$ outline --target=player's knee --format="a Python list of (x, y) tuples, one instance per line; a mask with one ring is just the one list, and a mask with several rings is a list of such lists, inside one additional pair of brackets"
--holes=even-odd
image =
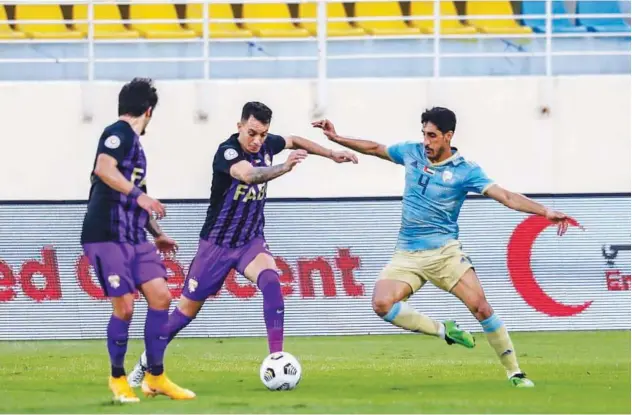
[(166, 308), (168, 309), (172, 300), (171, 292), (167, 289), (160, 292), (157, 299), (158, 305), (162, 308)]
[(471, 310), (475, 317), (480, 321), (488, 318), (493, 315), (493, 310), (491, 306), (483, 296), (474, 302), (471, 307)]
[(152, 309), (160, 310), (169, 309), (170, 304), (172, 299), (170, 291), (166, 288), (163, 290), (157, 291), (150, 297), (152, 298), (147, 298), (148, 304)]
[(281, 293), (281, 286), (279, 277), (278, 273), (273, 270), (269, 269), (261, 272), (257, 279), (257, 284), (260, 290), (265, 294), (266, 292), (275, 293)]
[(389, 298), (383, 297), (378, 297), (373, 299), (372, 304), (374, 311), (378, 316), (383, 317), (387, 315), (391, 309), (393, 305), (393, 301)]
[(180, 312), (185, 316), (192, 320), (196, 318), (197, 315), (202, 308), (203, 302), (196, 301), (188, 299), (184, 296), (181, 296), (177, 307)]
[(113, 314), (118, 318), (125, 321), (131, 321), (133, 314), (134, 310), (133, 303), (123, 302), (118, 304), (114, 307)]

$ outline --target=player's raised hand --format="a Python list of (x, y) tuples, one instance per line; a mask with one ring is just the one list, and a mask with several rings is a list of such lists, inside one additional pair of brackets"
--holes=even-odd
[(308, 153), (304, 150), (295, 150), (290, 153), (290, 154), (284, 164), (288, 171), (291, 171), (294, 167), (295, 166), (300, 163), (307, 157)]
[(569, 223), (572, 219), (564, 213), (552, 210), (548, 210), (546, 214), (546, 218), (550, 221), (557, 224), (557, 234), (560, 236), (564, 235), (568, 229)]
[(161, 253), (168, 257), (175, 254), (179, 247), (176, 241), (165, 234), (162, 234), (154, 240), (156, 246)]
[(334, 140), (337, 135), (335, 128), (332, 122), (328, 120), (324, 119), (326, 120), (321, 120), (313, 122), (312, 121), (312, 126), (315, 128), (320, 128), (323, 132), (326, 137), (331, 140)]
[(145, 194), (143, 194), (138, 197), (137, 201), (140, 207), (146, 211), (152, 216), (154, 216), (158, 219), (162, 219), (166, 214), (165, 208), (159, 201), (152, 198)]
[(331, 155), (331, 159), (337, 163), (353, 162), (352, 163), (357, 165), (358, 161), (357, 155), (349, 151), (332, 151)]

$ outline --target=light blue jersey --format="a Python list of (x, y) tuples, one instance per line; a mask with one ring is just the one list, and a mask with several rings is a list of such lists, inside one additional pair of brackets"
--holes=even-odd
[(460, 156), (456, 148), (452, 149), (452, 157), (440, 163), (433, 164), (426, 156), (423, 144), (418, 142), (406, 142), (390, 146), (387, 151), (390, 158), (396, 163), (405, 166), (405, 188), (403, 198), (402, 221), (397, 245), (397, 249), (407, 251), (426, 250), (440, 248), (450, 241), (458, 239), (459, 233), (457, 219), (468, 192), (483, 194), (493, 183), (477, 164), (467, 161)]

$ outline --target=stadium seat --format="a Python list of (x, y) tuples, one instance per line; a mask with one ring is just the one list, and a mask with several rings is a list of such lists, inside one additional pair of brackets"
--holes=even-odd
[[(99, 20), (121, 20), (121, 14), (118, 6), (114, 4), (94, 4), (94, 17), (95, 21), (94, 30), (94, 39), (123, 39), (136, 38), (140, 37), (139, 31), (126, 29), (122, 22), (116, 23), (99, 24)], [(73, 8), (73, 18), (77, 20), (88, 18), (88, 6), (76, 4)], [(88, 33), (88, 23), (77, 23), (74, 28), (87, 37)]]
[(527, 34), (532, 32), (531, 28), (527, 26), (520, 26), (513, 17), (514, 13), (509, 1), (487, 1), (469, 0), (466, 4), (466, 14), (469, 16), (483, 16), (487, 15), (494, 16), (506, 16), (506, 18), (472, 19), (468, 21), (472, 26), (476, 27), (479, 32), (490, 34)]
[(36, 5), (18, 4), (16, 7), (16, 20), (51, 20), (56, 22), (42, 24), (28, 23), (17, 23), (18, 29), (29, 37), (36, 39), (80, 39), (84, 37), (82, 33), (78, 31), (68, 29), (64, 21), (61, 10), (60, 5)]
[[(629, 24), (627, 24), (621, 17), (605, 18), (607, 17), (597, 18), (583, 18), (579, 17), (579, 23), (587, 27), (589, 31), (596, 32), (625, 32), (629, 33), (631, 29)], [(619, 5), (617, 1), (580, 1), (578, 4), (578, 14), (616, 14), (621, 13)]]
[(246, 21), (243, 25), (258, 37), (274, 38), (294, 37), (309, 37), (310, 33), (306, 28), (295, 26), (290, 20), (291, 17), (287, 3), (273, 3), (269, 4), (261, 3), (247, 3), (243, 5), (243, 19), (283, 19), (286, 21), (270, 22), (263, 22), (259, 23)]
[[(351, 36), (363, 36), (367, 34), (362, 28), (353, 26), (347, 21), (339, 21), (331, 22), (327, 21), (327, 35), (332, 37)], [(327, 3), (327, 18), (348, 18), (343, 7), (342, 3)], [(317, 5), (314, 3), (300, 3), (299, 10), (299, 16), (302, 18), (306, 18), (313, 19), (317, 17)], [(317, 35), (317, 22), (301, 22), (301, 26), (307, 29), (312, 35)]]
[(183, 28), (178, 21), (178, 17), (175, 8), (173, 4), (132, 4), (130, 8), (130, 19), (134, 20), (139, 19), (155, 19), (172, 20), (172, 22), (166, 23), (132, 23), (131, 26), (145, 37), (151, 39), (178, 39), (195, 38), (197, 36), (194, 30)]
[[(440, 34), (445, 35), (472, 34), (476, 34), (476, 29), (471, 26), (462, 24), (460, 20), (454, 19), (449, 20), (442, 20), (440, 23)], [(416, 1), (411, 3), (411, 16), (424, 16), (422, 17), (434, 16), (434, 1)], [(430, 34), (434, 34), (434, 20), (415, 20), (410, 23), (419, 28), (423, 33)], [(453, 2), (449, 1), (443, 1), (440, 5), (440, 12), (441, 16), (457, 16), (457, 12)]]
[(355, 6), (355, 11), (356, 17), (380, 17), (398, 19), (396, 20), (364, 21), (357, 21), (356, 24), (370, 34), (379, 36), (386, 35), (413, 35), (422, 33), (417, 26), (409, 26), (404, 19), (399, 2), (390, 1), (388, 2), (358, 2)]
[[(13, 30), (8, 23), (0, 23), (0, 39), (4, 40), (15, 39), (22, 39), (27, 38), (25, 34), (21, 32)], [(0, 6), (0, 20), (8, 20), (7, 14), (4, 6)]]
[[(583, 26), (577, 26), (572, 23), (570, 19), (566, 18), (554, 18), (552, 21), (552, 31), (555, 33), (577, 33), (586, 32), (587, 28)], [(522, 15), (541, 15), (546, 14), (546, 1), (541, 1), (527, 0), (522, 2)], [(546, 33), (546, 20), (537, 18), (539, 19), (524, 19), (522, 23), (526, 26), (530, 26), (535, 33)], [(569, 13), (566, 9), (562, 0), (552, 1), (553, 15), (565, 14)]]
[[(235, 22), (213, 22), (209, 24), (209, 37), (216, 38), (248, 38), (253, 36), (253, 33), (248, 30), (238, 27)], [(227, 3), (217, 3), (209, 5), (209, 17), (217, 19), (234, 19), (233, 13), (231, 9), (231, 5)], [(200, 4), (187, 4), (186, 11), (186, 19), (203, 19), (203, 6)], [(195, 31), (198, 36), (203, 37), (203, 23), (190, 23), (186, 26)]]

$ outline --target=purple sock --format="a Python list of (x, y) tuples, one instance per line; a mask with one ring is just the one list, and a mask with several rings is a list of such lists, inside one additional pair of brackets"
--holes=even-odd
[(283, 351), (284, 310), (284, 302), (281, 289), (278, 272), (268, 269), (260, 273), (257, 280), (257, 284), (263, 295), (263, 304), (264, 318), (268, 336), (269, 352), (272, 353)]
[(156, 310), (148, 308), (145, 326), (145, 347), (147, 354), (147, 360), (149, 371), (152, 375), (157, 376), (163, 373), (164, 369), (163, 364), (163, 360), (165, 352), (169, 339), (168, 334), (166, 330), (169, 317), (169, 310)]
[(168, 342), (171, 342), (176, 335), (184, 328), (194, 319), (189, 317), (184, 314), (176, 307), (169, 317), (167, 325), (167, 332), (169, 337)]
[(124, 361), (128, 343), (128, 334), (130, 322), (121, 319), (113, 315), (110, 318), (107, 328), (107, 343), (111, 364), (112, 376), (115, 377), (125, 376)]

